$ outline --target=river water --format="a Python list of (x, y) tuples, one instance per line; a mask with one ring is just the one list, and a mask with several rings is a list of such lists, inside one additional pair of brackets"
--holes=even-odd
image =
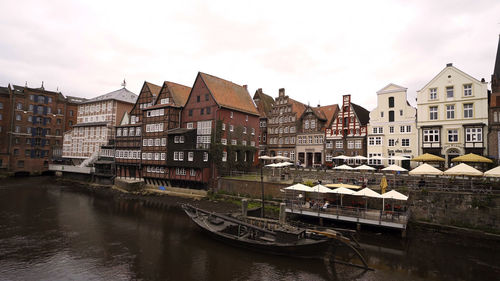
[(179, 208), (173, 207), (165, 211), (160, 211), (143, 208), (136, 204), (115, 202), (76, 192), (66, 186), (56, 183), (49, 177), (21, 178), (3, 180), (0, 184), (0, 280), (385, 280), (497, 280), (500, 273), (499, 257), (499, 243), (491, 240), (458, 238), (454, 236), (428, 232), (409, 233), (409, 237), (403, 240), (393, 233), (362, 232), (360, 241), (365, 248), (368, 262), (375, 270), (367, 272), (338, 264), (334, 265), (324, 261), (271, 256), (246, 251), (221, 244), (202, 234)]

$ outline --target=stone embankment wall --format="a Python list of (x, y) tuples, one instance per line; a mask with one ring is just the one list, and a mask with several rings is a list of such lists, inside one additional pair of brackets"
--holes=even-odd
[[(425, 187), (416, 186), (421, 177), (414, 177), (406, 175), (396, 175), (388, 174), (386, 178), (390, 181), (388, 190), (392, 189), (392, 181), (395, 177), (397, 190), (409, 196), (408, 205), (411, 211), (411, 222), (428, 223), (444, 226), (452, 226), (480, 230), (500, 234), (500, 190), (497, 182), (485, 182), (481, 180), (475, 181), (473, 190), (469, 179), (454, 179), (431, 177), (425, 177)], [(252, 181), (220, 178), (216, 190), (235, 195), (246, 196), (257, 198), (261, 198), (261, 181)], [(361, 176), (357, 173), (302, 171), (291, 171), (291, 178), (297, 178), (297, 174), (304, 180), (321, 180), (325, 182), (337, 182), (339, 178), (357, 179)], [(271, 182), (264, 182), (265, 198), (283, 199), (284, 193), (279, 190), (291, 185), (291, 180), (287, 183)], [(366, 173), (365, 176), (371, 178), (372, 188), (379, 191), (379, 183), (383, 174), (373, 173)], [(372, 206), (377, 207), (377, 202), (369, 201)]]

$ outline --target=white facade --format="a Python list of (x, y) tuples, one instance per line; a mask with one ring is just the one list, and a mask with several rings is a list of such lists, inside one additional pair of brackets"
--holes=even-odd
[(430, 153), (445, 157), (447, 166), (452, 158), (471, 152), (482, 155), (487, 155), (488, 109), (488, 98), (487, 83), (478, 80), (458, 69), (451, 64), (447, 64), (445, 68), (417, 93), (417, 125), (419, 132), (419, 147), (420, 153)]
[[(390, 84), (377, 92), (377, 107), (370, 112), (370, 122), (368, 125), (368, 136), (367, 151), (368, 157), (379, 156), (386, 158), (393, 156), (403, 156), (408, 158), (412, 158), (418, 155), (418, 141), (416, 123), (416, 114), (417, 110), (408, 103), (407, 98), (407, 88), (402, 87), (394, 84)], [(416, 166), (413, 162), (403, 160), (370, 160), (369, 165), (388, 165), (395, 164), (403, 166), (407, 169)]]

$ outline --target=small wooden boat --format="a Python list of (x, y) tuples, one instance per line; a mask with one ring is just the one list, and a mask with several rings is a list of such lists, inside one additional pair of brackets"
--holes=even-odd
[(218, 240), (235, 246), (271, 254), (292, 256), (296, 257), (313, 258), (323, 257), (327, 251), (331, 251), (334, 244), (330, 243), (332, 238), (320, 233), (286, 225), (281, 225), (277, 223), (272, 225), (272, 230), (268, 227), (272, 224), (257, 225), (253, 224), (249, 221), (227, 215), (212, 213), (184, 203), (182, 207), (185, 212), (202, 230)]

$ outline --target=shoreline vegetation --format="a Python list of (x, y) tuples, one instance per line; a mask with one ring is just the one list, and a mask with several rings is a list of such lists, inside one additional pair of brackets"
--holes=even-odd
[[(181, 208), (181, 204), (188, 203), (196, 207), (204, 209), (211, 212), (226, 213), (235, 213), (241, 211), (241, 199), (249, 199), (249, 210), (255, 208), (259, 208), (261, 204), (260, 200), (233, 195), (222, 192), (215, 193), (207, 192), (205, 197), (195, 194), (165, 191), (148, 188), (135, 192), (130, 192), (116, 186), (97, 184), (65, 178), (56, 178), (56, 181), (66, 185), (66, 188), (79, 192), (84, 192), (98, 197), (116, 200), (124, 200), (140, 202), (146, 207), (158, 209)], [(447, 235), (459, 235), (468, 237), (485, 239), (495, 241), (500, 241), (500, 233), (491, 232), (487, 230), (456, 226), (438, 224), (422, 221), (409, 221), (408, 229), (414, 230), (446, 234)], [(278, 218), (279, 212), (279, 202), (266, 199), (265, 211), (267, 217), (274, 218)]]

